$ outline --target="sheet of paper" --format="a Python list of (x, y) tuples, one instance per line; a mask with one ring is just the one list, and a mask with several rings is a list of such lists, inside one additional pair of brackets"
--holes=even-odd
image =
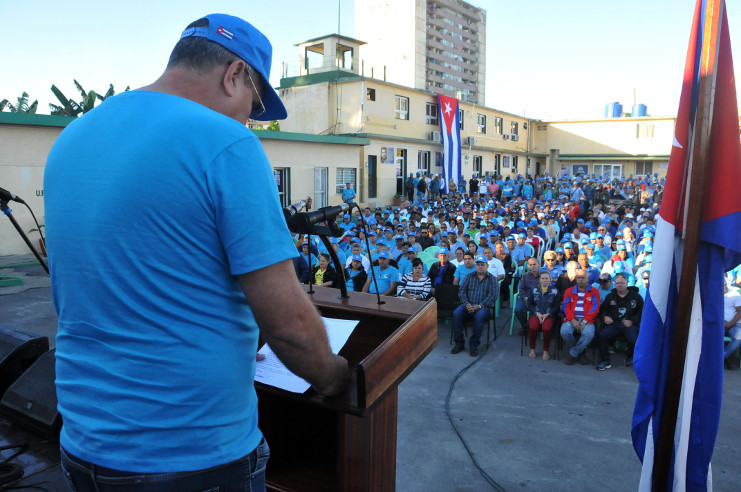
[[(310, 388), (310, 384), (290, 371), (278, 358), (269, 346), (265, 343), (258, 353), (265, 355), (265, 359), (256, 363), (255, 381), (289, 391), (302, 394)], [(322, 317), (328, 335), (331, 351), (336, 354), (340, 351), (359, 322), (355, 320), (345, 320)]]

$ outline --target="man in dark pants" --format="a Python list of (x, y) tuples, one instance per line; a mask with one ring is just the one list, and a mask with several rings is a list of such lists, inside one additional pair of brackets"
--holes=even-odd
[(474, 322), (473, 332), (469, 340), (470, 354), (473, 358), (478, 356), (479, 339), (484, 326), (489, 320), (489, 310), (495, 303), (498, 293), (498, 283), (496, 279), (488, 270), (488, 260), (481, 254), (475, 259), (476, 270), (465, 277), (461, 284), (459, 294), (461, 305), (456, 308), (453, 314), (453, 325), (455, 345), (451, 353), (456, 354), (464, 350), (465, 341), (463, 331), (463, 326), (466, 319), (473, 318)]
[(596, 370), (603, 371), (611, 367), (609, 351), (609, 345), (622, 333), (628, 341), (628, 347), (624, 364), (629, 367), (633, 365), (633, 354), (634, 346), (638, 336), (643, 306), (643, 300), (640, 295), (637, 287), (628, 287), (628, 282), (624, 273), (619, 273), (614, 276), (615, 288), (607, 296), (600, 307), (599, 317), (602, 323), (602, 327), (599, 336), (599, 342), (601, 362), (596, 366)]

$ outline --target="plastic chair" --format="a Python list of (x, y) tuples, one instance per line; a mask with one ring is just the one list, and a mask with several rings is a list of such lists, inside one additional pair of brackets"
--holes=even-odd
[[(440, 284), (435, 289), (435, 294), (434, 296), (437, 302), (437, 311), (439, 319), (445, 319), (446, 325), (451, 322), (453, 312), (459, 303), (459, 299), (458, 294), (459, 290), (459, 286), (450, 284)], [(451, 338), (450, 343), (452, 346), (453, 331), (451, 327)]]
[(515, 318), (515, 308), (519, 295), (518, 293), (515, 293), (513, 298), (514, 302), (510, 304), (512, 311), (511, 321), (510, 328), (510, 333), (508, 334), (512, 335), (513, 331), (513, 327)]
[(440, 248), (439, 246), (431, 246), (427, 248), (421, 253), (423, 253), (428, 254), (436, 258), (438, 252)]

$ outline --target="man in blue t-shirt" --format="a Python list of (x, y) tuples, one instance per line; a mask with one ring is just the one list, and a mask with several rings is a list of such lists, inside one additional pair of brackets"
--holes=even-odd
[(475, 258), (474, 253), (468, 251), (464, 253), (464, 258), (463, 263), (458, 266), (455, 273), (453, 283), (455, 285), (460, 285), (467, 275), (476, 271), (475, 262)]
[[(110, 486), (104, 475), (132, 476), (147, 484), (154, 479), (162, 490), (227, 490), (265, 489), (264, 469), (270, 452), (257, 425), (258, 411), (254, 382), (258, 336), (266, 340), (277, 357), (324, 396), (343, 392), (348, 376), (347, 360), (331, 353), (323, 322), (295, 278), (291, 260), (298, 255), (281, 212), (273, 173), (258, 139), (246, 126), (247, 119), (281, 120), (287, 112), (269, 83), (271, 48), (266, 37), (243, 19), (214, 13), (187, 26), (173, 51), (165, 72), (152, 85), (117, 95), (68, 125), (56, 141), (47, 159), (44, 181), (48, 249), (54, 304), (59, 317), (56, 345), (56, 394), (63, 425), (60, 436), (62, 469), (79, 490), (94, 490)], [(258, 210), (261, 226), (247, 228)], [(136, 213), (126, 205), (137, 195)], [(157, 193), (140, 192), (157, 182)], [(265, 248), (264, 237), (271, 237), (271, 248)]]
[[(362, 292), (373, 293), (380, 293), (381, 295), (394, 296), (396, 293), (399, 277), (397, 269), (390, 265), (390, 254), (386, 251), (381, 251), (378, 255), (378, 265), (372, 268), (373, 272), (369, 275)], [(375, 282), (372, 280), (375, 275)], [(377, 281), (377, 290), (376, 288)]]
[(343, 202), (351, 204), (356, 196), (356, 193), (354, 189), (352, 189), (352, 183), (347, 182), (349, 183), (346, 183), (346, 187), (342, 192), (342, 196)]

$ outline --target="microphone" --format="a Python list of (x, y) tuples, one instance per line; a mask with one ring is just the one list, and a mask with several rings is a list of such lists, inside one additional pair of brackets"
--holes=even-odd
[(307, 206), (307, 200), (300, 200), (300, 201), (287, 207), (283, 208), (284, 217), (287, 222), (290, 221), (291, 217), (300, 211)]
[(0, 188), (0, 200), (5, 201), (16, 201), (16, 202), (25, 204), (25, 203), (21, 198), (14, 194), (8, 191), (3, 188)]
[(338, 206), (323, 207), (312, 212), (297, 213), (292, 215), (288, 221), (289, 229), (293, 230), (292, 227), (300, 231), (309, 229), (315, 224), (326, 221), (330, 222), (336, 219), (337, 215), (341, 213), (346, 213), (350, 211), (352, 205), (348, 203), (344, 203)]

